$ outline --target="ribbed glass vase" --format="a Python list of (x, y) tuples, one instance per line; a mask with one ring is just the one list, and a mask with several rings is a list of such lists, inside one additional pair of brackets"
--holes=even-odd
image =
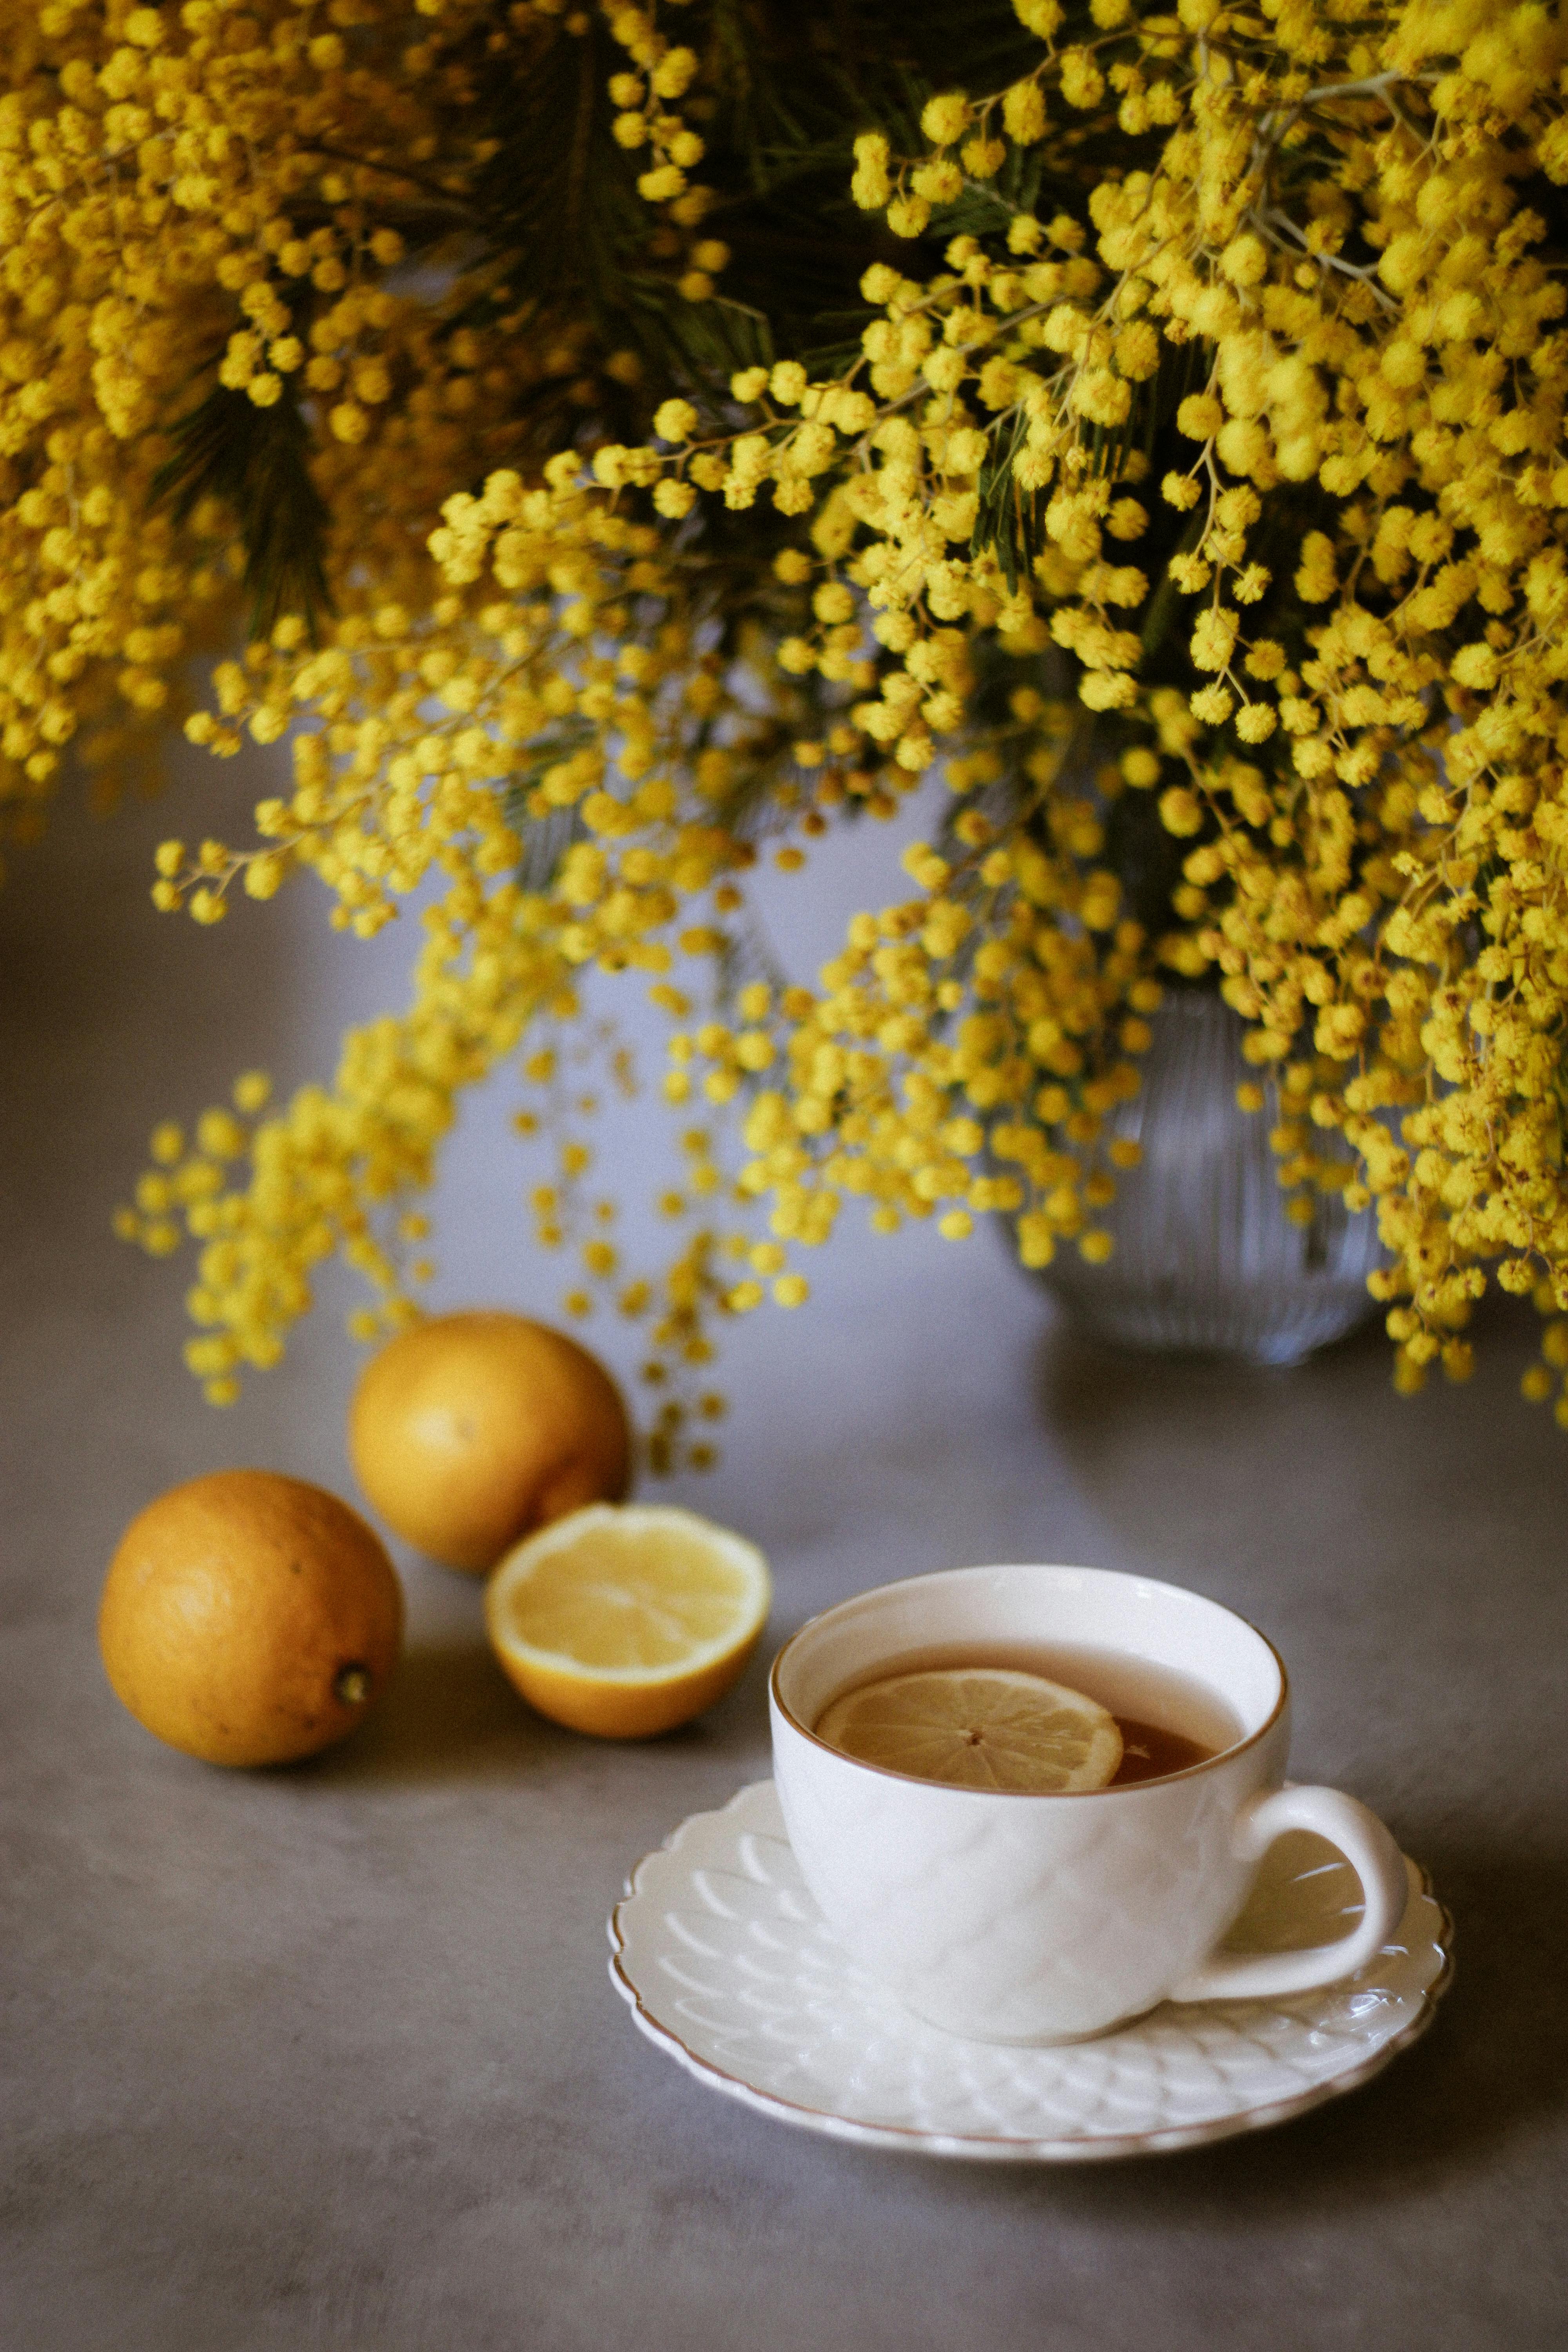
[[(1217, 996), (1205, 990), (1173, 990), (1152, 1020), (1153, 1042), (1142, 1060), (1141, 1093), (1110, 1115), (1107, 1136), (1135, 1139), (1143, 1150), (1140, 1166), (1118, 1175), (1117, 1196), (1099, 1219), (1114, 1238), (1114, 1255), (1100, 1266), (1089, 1264), (1068, 1244), (1039, 1276), (1083, 1330), (1111, 1342), (1142, 1349), (1222, 1352), (1266, 1364), (1290, 1364), (1347, 1332), (1376, 1309), (1365, 1287), (1366, 1275), (1384, 1261), (1373, 1211), (1349, 1213), (1338, 1193), (1315, 1192), (1310, 1223), (1292, 1223), (1268, 1137), (1279, 1116), (1268, 1077), (1241, 1056), (1242, 1021)], [(1262, 1114), (1247, 1114), (1237, 1104), (1237, 1087), (1247, 1080), (1265, 1084), (1271, 1100)], [(1313, 1139), (1320, 1152), (1338, 1140), (1327, 1134)]]

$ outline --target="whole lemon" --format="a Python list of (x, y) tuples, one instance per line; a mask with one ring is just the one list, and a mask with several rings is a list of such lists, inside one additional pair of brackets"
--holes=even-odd
[(98, 1625), (103, 1663), (114, 1693), (146, 1728), (171, 1746), (213, 1763), (250, 1767), (292, 1760), (321, 1749), (353, 1729), (390, 1677), (402, 1645), (402, 1591), (383, 1544), (355, 1512), (333, 1496), (304, 1482), (262, 1470), (234, 1470), (208, 1475), (172, 1489), (142, 1510), (127, 1528), (109, 1567)]
[(620, 1392), (599, 1361), (566, 1335), (510, 1313), (472, 1310), (430, 1318), (397, 1336), (366, 1366), (351, 1403), (348, 1431), (349, 1455), (364, 1496), (394, 1529), (426, 1555), (454, 1569), (485, 1573), (524, 1535), (584, 1505), (623, 1497), (630, 1476), (630, 1431)]

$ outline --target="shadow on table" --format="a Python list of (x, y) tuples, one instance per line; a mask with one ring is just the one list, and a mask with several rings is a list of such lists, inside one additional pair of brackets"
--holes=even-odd
[(1125, 2208), (1196, 2221), (1213, 2204), (1266, 2218), (1279, 2207), (1330, 2214), (1374, 2196), (1475, 2169), (1506, 2137), (1561, 2110), (1568, 2069), (1568, 2006), (1561, 2000), (1560, 1922), (1568, 1912), (1568, 1853), (1466, 1856), (1457, 1851), (1435, 1854), (1435, 1879), (1460, 1917), (1455, 1978), (1426, 2037), (1371, 2084), (1289, 2124), (1201, 2150), (1050, 2174), (1007, 2168), (1018, 2195), (1109, 2214)]
[[(1561, 2000), (1560, 1922), (1568, 1911), (1568, 1853), (1470, 1858), (1453, 1852), (1436, 1856), (1438, 1882), (1463, 1916), (1456, 1975), (1426, 2036), (1369, 2084), (1284, 2125), (1239, 2135), (1209, 2147), (1083, 2165), (933, 2164), (928, 2157), (895, 2155), (884, 2159), (909, 2178), (937, 2185), (943, 2207), (972, 2200), (977, 2210), (994, 2210), (998, 2198), (1019, 2212), (1089, 2223), (1188, 2228), (1364, 2215), (1378, 2199), (1428, 2188), (1496, 2160), (1506, 2139), (1561, 2113), (1568, 2068), (1568, 2005)], [(848, 2149), (838, 2152), (847, 2166), (865, 2160)]]
[(1234, 1504), (1263, 1505), (1282, 1478), (1296, 1486), (1312, 1480), (1325, 1454), (1386, 1427), (1386, 1446), (1414, 1459), (1439, 1451), (1453, 1434), (1447, 1407), (1459, 1401), (1440, 1383), (1416, 1402), (1392, 1393), (1390, 1344), (1377, 1325), (1367, 1326), (1293, 1367), (1255, 1365), (1217, 1355), (1144, 1352), (1101, 1343), (1058, 1318), (1044, 1333), (1035, 1357), (1033, 1384), (1037, 1412), (1101, 1508), (1144, 1524), (1152, 1502), (1155, 1527), (1165, 1530), (1171, 1506), (1200, 1501), (1186, 1473), (1202, 1447)]
[(1169, 1351), (1122, 1347), (1091, 1336), (1060, 1316), (1042, 1334), (1037, 1359), (1037, 1377), (1042, 1408), (1056, 1424), (1069, 1430), (1096, 1425), (1161, 1401), (1221, 1400), (1270, 1420), (1289, 1392), (1342, 1384), (1347, 1370), (1376, 1367), (1379, 1386), (1387, 1386), (1391, 1347), (1375, 1319), (1293, 1366), (1253, 1364), (1218, 1353)]
[(309, 1768), (323, 1777), (388, 1784), (483, 1780), (530, 1775), (554, 1758), (571, 1737), (530, 1710), (506, 1680), (488, 1646), (471, 1638), (423, 1643), (405, 1653), (385, 1696), (363, 1727)]
[[(582, 1771), (584, 1759), (649, 1751), (649, 1742), (601, 1741), (557, 1726), (534, 1712), (510, 1685), (488, 1646), (471, 1638), (423, 1643), (405, 1653), (393, 1684), (373, 1716), (353, 1738), (291, 1769), (342, 1784), (374, 1782), (381, 1786), (546, 1780)], [(678, 1748), (752, 1748), (767, 1739), (766, 1674), (774, 1643), (769, 1642), (752, 1661), (742, 1681), (695, 1722), (662, 1735), (655, 1744), (660, 1755)]]
[(1243, 1485), (1268, 1486), (1283, 1474), (1309, 1478), (1328, 1450), (1352, 1444), (1373, 1454), (1377, 1472), (1397, 1486), (1437, 1475), (1460, 1477), (1480, 1460), (1498, 1467), (1543, 1458), (1560, 1441), (1547, 1416), (1522, 1404), (1519, 1376), (1537, 1354), (1539, 1320), (1522, 1301), (1488, 1296), (1475, 1316), (1476, 1378), (1458, 1389), (1436, 1376), (1419, 1399), (1399, 1398), (1392, 1390), (1392, 1348), (1377, 1318), (1292, 1367), (1262, 1367), (1218, 1355), (1165, 1353), (1119, 1348), (1089, 1337), (1058, 1315), (1043, 1333), (1034, 1361), (1036, 1410), (1103, 1503), (1106, 1478), (1139, 1473), (1129, 1448), (1166, 1462), (1223, 1426), (1226, 1456)]

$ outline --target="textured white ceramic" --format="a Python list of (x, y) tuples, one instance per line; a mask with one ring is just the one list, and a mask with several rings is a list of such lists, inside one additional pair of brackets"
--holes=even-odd
[[(1394, 1933), (1406, 1903), (1404, 1864), (1387, 1830), (1361, 1804), (1331, 1789), (1282, 1788), (1289, 1746), (1285, 1671), (1272, 1645), (1235, 1613), (1183, 1588), (1103, 1570), (1018, 1564), (939, 1572), (866, 1591), (813, 1619), (779, 1652), (770, 1681), (774, 1780), (804, 1883), (854, 1956), (922, 2018), (974, 2041), (1039, 2042), (1084, 2039), (1143, 2012), (1160, 2000), (1283, 1995), (1352, 1974)], [(1240, 1726), (1240, 1740), (1205, 1762), (1161, 1780), (1088, 1792), (1041, 1795), (949, 1787), (880, 1769), (831, 1748), (810, 1731), (829, 1699), (850, 1684), (934, 1648), (1011, 1649), (1021, 1643), (1079, 1646), (1113, 1654), (1126, 1675), (1142, 1663), (1176, 1671), (1216, 1695)], [(1364, 1914), (1350, 1936), (1313, 1950), (1245, 1958), (1215, 1954), (1270, 1844), (1287, 1830), (1318, 1832), (1349, 1858), (1363, 1885)]]
[[(639, 1864), (610, 1922), (612, 1979), (644, 2032), (700, 2082), (778, 2119), (843, 2140), (960, 2158), (1075, 2162), (1182, 2149), (1283, 2121), (1365, 2082), (1427, 2026), (1448, 1974), (1449, 1921), (1412, 1864), (1405, 1918), (1386, 1948), (1346, 1982), (1282, 2000), (1162, 2007), (1112, 2035), (1065, 2048), (1014, 2048), (962, 2041), (913, 2017), (848, 1956), (803, 1885), (771, 1781), (744, 1788), (723, 1811), (695, 1814)], [(1315, 1839), (1285, 1837), (1271, 1851), (1234, 1939), (1262, 1953), (1330, 1935), (1357, 1903), (1353, 1874)]]

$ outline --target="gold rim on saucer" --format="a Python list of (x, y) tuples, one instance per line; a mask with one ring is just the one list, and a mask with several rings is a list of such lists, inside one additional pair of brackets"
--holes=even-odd
[[(611, 1978), (642, 2032), (702, 2084), (778, 2120), (856, 2144), (980, 2161), (1087, 2162), (1176, 2151), (1280, 2124), (1364, 2084), (1426, 2031), (1452, 1975), (1452, 1924), (1423, 1870), (1407, 1861), (1411, 1895), (1400, 1929), (1373, 1963), (1345, 1982), (1279, 2000), (1164, 2005), (1096, 2041), (1050, 2048), (965, 2042), (921, 2021), (881, 1990), (839, 1946), (799, 1879), (771, 1780), (749, 1785), (720, 1811), (694, 1813), (638, 1864), (609, 1922)], [(1233, 1934), (1252, 1949), (1324, 1939), (1324, 1922), (1347, 1911), (1335, 1874), (1355, 1883), (1342, 1857), (1302, 1848), (1281, 1860)]]

